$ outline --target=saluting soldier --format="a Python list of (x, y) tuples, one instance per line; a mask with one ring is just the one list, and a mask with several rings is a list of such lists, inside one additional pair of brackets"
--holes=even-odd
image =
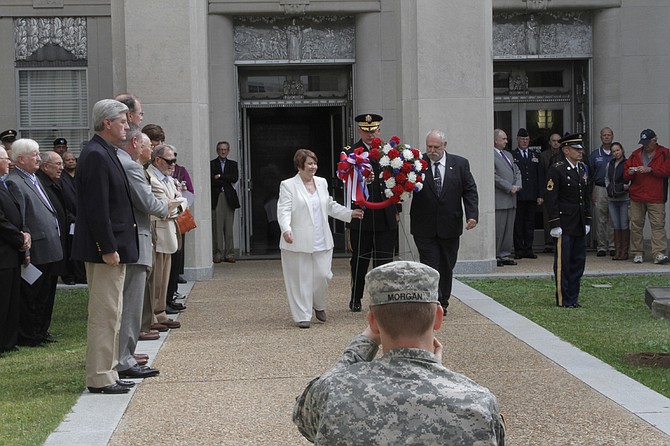
[(590, 232), (591, 218), (590, 199), (588, 191), (588, 170), (582, 161), (583, 155), (582, 134), (569, 134), (560, 139), (560, 146), (565, 159), (555, 163), (549, 169), (545, 197), (552, 237), (557, 238), (554, 256), (554, 270), (556, 285), (556, 305), (568, 308), (580, 308), (579, 300), (580, 281), (584, 271), (586, 255), (586, 235)]

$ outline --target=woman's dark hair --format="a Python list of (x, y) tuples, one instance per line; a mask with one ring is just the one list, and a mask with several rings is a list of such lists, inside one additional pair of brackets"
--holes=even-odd
[(298, 149), (295, 154), (293, 159), (296, 169), (303, 169), (306, 162), (308, 158), (313, 158), (318, 164), (318, 159), (315, 153), (308, 149)]

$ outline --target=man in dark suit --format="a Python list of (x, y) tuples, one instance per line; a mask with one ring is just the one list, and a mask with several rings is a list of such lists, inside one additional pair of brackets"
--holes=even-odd
[(60, 177), (60, 185), (62, 190), (71, 224), (68, 228), (66, 249), (64, 253), (64, 260), (66, 272), (62, 279), (64, 283), (81, 283), (86, 284), (86, 278), (84, 264), (71, 258), (72, 246), (74, 231), (73, 231), (77, 213), (76, 204), (76, 184), (75, 184), (77, 160), (73, 152), (67, 151), (61, 155), (64, 169)]
[(586, 237), (590, 231), (591, 219), (591, 205), (588, 190), (588, 171), (583, 162), (583, 143), (581, 134), (572, 134), (563, 137), (560, 141), (562, 151), (565, 158), (550, 166), (546, 188), (546, 204), (552, 236), (556, 238), (556, 247), (554, 255), (554, 272), (556, 284), (556, 305), (567, 308), (580, 308), (579, 300), (580, 282), (585, 267), (586, 251)]
[(10, 191), (17, 200), (24, 216), (25, 224), (32, 236), (32, 247), (26, 259), (42, 273), (31, 285), (23, 280), (21, 286), (21, 308), (19, 345), (37, 346), (49, 341), (48, 330), (51, 320), (56, 289), (56, 277), (52, 275), (57, 262), (61, 261), (63, 253), (59, 235), (64, 229), (60, 227), (56, 207), (48, 197), (44, 186), (35, 175), (39, 168), (41, 162), (38, 143), (30, 139), (20, 139), (15, 141), (12, 147), (12, 159), (15, 167), (9, 174), (6, 181)]
[(219, 263), (223, 261), (235, 264), (233, 236), (234, 211), (241, 206), (234, 185), (239, 179), (238, 165), (236, 161), (229, 160), (230, 144), (226, 141), (219, 141), (216, 147), (218, 157), (210, 161), (211, 202), (213, 221), (212, 227), (213, 249), (213, 263)]
[(538, 257), (533, 252), (533, 244), (535, 225), (535, 216), (538, 205), (542, 205), (544, 198), (544, 191), (545, 177), (540, 155), (540, 151), (534, 148), (529, 148), (530, 139), (528, 131), (524, 128), (519, 128), (517, 135), (517, 147), (513, 152), (514, 163), (518, 166), (522, 179), (522, 188), (516, 195), (517, 203), (514, 227), (514, 238), (515, 258), (527, 258), (534, 259)]
[(119, 348), (118, 335), (121, 321), (125, 264), (138, 261), (138, 233), (130, 193), (130, 187), (124, 170), (116, 154), (117, 148), (123, 141), (129, 128), (126, 115), (128, 107), (113, 99), (103, 99), (94, 105), (92, 115), (95, 134), (81, 152), (76, 180), (77, 190), (77, 206), (76, 229), (73, 244), (73, 258), (85, 262), (89, 291), (86, 364), (86, 384), (90, 392), (112, 394), (127, 393), (134, 382), (120, 380), (115, 368), (118, 362)]
[(421, 262), (435, 269), (440, 273), (439, 290), (439, 301), (446, 314), (452, 287), (452, 273), (457, 261), (460, 237), (463, 231), (463, 220), (465, 216), (467, 230), (473, 229), (478, 223), (478, 194), (476, 184), (467, 159), (446, 152), (447, 142), (444, 132), (440, 130), (431, 130), (426, 137), (426, 152), (423, 156), (429, 167), (426, 176), (423, 189), (413, 195), (410, 213), (410, 230), (418, 249)]
[[(371, 258), (375, 267), (390, 262), (393, 258), (397, 237), (396, 233), (399, 217), (398, 212), (400, 206), (391, 206), (378, 210), (367, 209), (363, 219), (354, 219), (349, 225), (349, 240), (352, 252), (351, 262), (351, 275), (352, 279), (351, 296), (349, 306), (352, 312), (360, 312), (365, 283), (365, 278)], [(350, 155), (356, 148), (362, 148), (366, 151), (370, 150), (373, 139), (379, 137), (382, 116), (374, 114), (362, 114), (355, 117), (360, 140), (346, 152)], [(367, 186), (370, 202), (379, 202), (386, 200), (384, 182), (381, 175), (381, 167), (377, 161), (370, 161), (374, 176), (369, 177)]]
[(8, 173), (10, 161), (5, 148), (0, 145), (0, 281), (1, 285), (0, 290), (0, 352), (16, 350), (19, 332), (20, 296), (20, 285), (22, 281), (20, 274), (20, 264), (24, 261), (25, 253), (30, 247), (30, 235), (24, 224), (18, 203), (8, 190), (3, 177)]

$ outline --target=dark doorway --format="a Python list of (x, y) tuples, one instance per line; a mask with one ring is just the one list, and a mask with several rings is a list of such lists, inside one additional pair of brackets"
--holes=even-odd
[[(278, 255), (279, 231), (277, 223), (272, 221), (275, 212), (280, 182), (295, 175), (297, 171), (293, 162), (293, 157), (297, 148), (306, 148), (311, 150), (318, 156), (318, 176), (328, 179), (331, 195), (338, 181), (335, 174), (335, 165), (342, 147), (342, 107), (282, 107), (278, 108), (246, 108), (248, 140), (247, 156), (250, 166), (246, 206), (250, 206), (249, 212), (245, 212), (249, 220), (243, 223), (246, 228), (248, 254), (253, 256)], [(342, 248), (344, 227), (331, 222), (337, 249)]]

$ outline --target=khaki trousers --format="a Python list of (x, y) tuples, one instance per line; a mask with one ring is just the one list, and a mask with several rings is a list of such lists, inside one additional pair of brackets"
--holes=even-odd
[(166, 312), (166, 296), (171, 266), (171, 261), (172, 255), (164, 253), (156, 252), (154, 265), (149, 277), (152, 310), (154, 315), (153, 322), (161, 323), (168, 319)]
[(665, 228), (665, 203), (652, 203), (640, 202), (631, 200), (629, 211), (630, 229), (631, 233), (630, 240), (631, 240), (630, 253), (635, 256), (644, 254), (643, 235), (645, 220), (645, 215), (648, 215), (651, 231), (652, 258), (654, 258), (659, 254), (665, 254), (667, 247), (667, 236)]
[(85, 262), (89, 293), (87, 333), (86, 372), (86, 387), (104, 387), (115, 383), (118, 378), (118, 374), (115, 369), (118, 362), (119, 350), (119, 333), (122, 315), (123, 299), (123, 289), (126, 269), (125, 265), (112, 266), (102, 263), (95, 263)]
[(234, 257), (235, 252), (233, 239), (234, 229), (233, 229), (235, 209), (231, 209), (227, 201), (225, 194), (221, 192), (218, 198), (217, 206), (213, 213), (213, 217), (212, 236), (214, 241), (213, 246), (214, 256), (221, 256), (225, 258)]

